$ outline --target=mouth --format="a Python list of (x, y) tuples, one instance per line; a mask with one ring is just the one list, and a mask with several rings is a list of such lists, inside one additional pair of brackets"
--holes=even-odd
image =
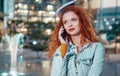
[(69, 31), (71, 32), (75, 30), (75, 28), (70, 28)]

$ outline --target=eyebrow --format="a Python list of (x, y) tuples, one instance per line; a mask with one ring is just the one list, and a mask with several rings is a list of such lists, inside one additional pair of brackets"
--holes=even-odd
[[(74, 19), (79, 19), (77, 17), (74, 17), (70, 18), (71, 20)], [(64, 20), (62, 21), (66, 21), (68, 20)]]

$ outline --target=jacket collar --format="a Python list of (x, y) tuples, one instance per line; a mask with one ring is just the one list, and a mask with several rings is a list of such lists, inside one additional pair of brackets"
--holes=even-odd
[[(77, 47), (70, 41), (68, 44), (71, 49), (77, 54)], [(87, 48), (91, 46), (91, 43), (87, 43), (89, 44), (85, 44), (81, 49), (82, 52), (85, 48)]]

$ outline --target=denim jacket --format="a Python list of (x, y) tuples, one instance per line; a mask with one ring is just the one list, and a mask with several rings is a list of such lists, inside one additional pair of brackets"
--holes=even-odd
[(60, 47), (58, 48), (53, 56), (52, 68), (51, 69), (51, 76), (102, 76), (102, 72), (104, 64), (104, 58), (105, 50), (103, 45), (101, 44), (103, 43), (95, 43), (83, 45), (85, 46), (80, 50), (81, 51), (77, 53), (77, 49), (76, 46), (71, 43), (69, 43), (68, 46), (67, 52), (64, 58), (63, 59), (60, 51)]

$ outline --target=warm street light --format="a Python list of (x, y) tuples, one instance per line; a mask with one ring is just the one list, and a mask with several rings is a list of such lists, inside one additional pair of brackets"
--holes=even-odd
[(52, 34), (52, 30), (50, 29), (46, 29), (45, 32), (46, 35), (51, 35)]
[(53, 9), (53, 5), (47, 5), (47, 9), (48, 11), (52, 11)]
[(51, 11), (48, 13), (52, 16), (56, 15), (55, 14), (55, 11)]

